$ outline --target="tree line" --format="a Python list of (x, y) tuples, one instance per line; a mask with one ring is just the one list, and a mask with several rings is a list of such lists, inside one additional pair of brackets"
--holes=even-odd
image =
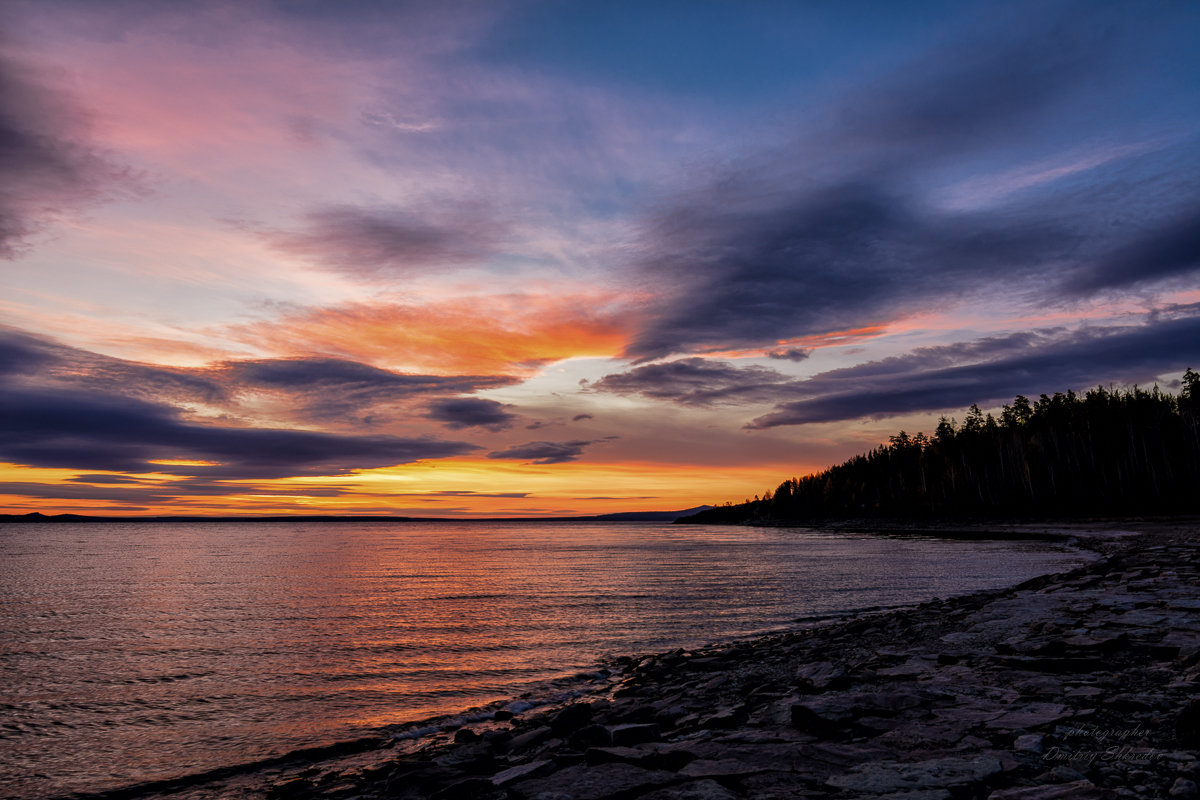
[(689, 522), (765, 522), (867, 517), (999, 517), (1193, 512), (1200, 509), (1200, 373), (1187, 369), (1179, 395), (1136, 387), (1124, 391), (1097, 387), (1081, 395), (1071, 391), (1040, 396), (1035, 402), (1020, 394), (996, 417), (973, 404), (962, 422), (942, 417), (931, 435), (901, 431), (870, 452), (811, 475), (785, 480), (774, 491), (736, 505), (728, 503), (685, 519)]

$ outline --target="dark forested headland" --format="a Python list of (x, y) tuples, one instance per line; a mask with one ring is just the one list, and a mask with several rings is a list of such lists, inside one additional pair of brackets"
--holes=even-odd
[(1020, 395), (996, 417), (972, 406), (962, 423), (942, 417), (932, 435), (896, 433), (889, 443), (818, 473), (785, 481), (774, 491), (739, 504), (726, 504), (679, 521), (693, 523), (796, 521), (866, 517), (991, 517), (1181, 513), (1200, 511), (1200, 374), (1188, 369), (1179, 395), (1136, 387), (1122, 392), (1098, 387), (1080, 395), (1070, 391), (1032, 401)]

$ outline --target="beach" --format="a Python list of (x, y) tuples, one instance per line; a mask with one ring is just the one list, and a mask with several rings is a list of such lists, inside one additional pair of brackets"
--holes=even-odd
[(1190, 522), (1126, 524), (1136, 535), (1099, 531), (1086, 540), (1101, 557), (1078, 570), (1033, 579), (1012, 588), (935, 601), (903, 610), (875, 613), (732, 644), (618, 659), (607, 668), (581, 677), (568, 702), (540, 707), (514, 701), (482, 708), (466, 723), (409, 727), (408, 732), (275, 761), (257, 770), (110, 793), (104, 796), (323, 798), (505, 798), (559, 800), (833, 797), (869, 797), (908, 800), (1195, 797), (1200, 776), (1200, 561), (1196, 554), (1197, 526)]

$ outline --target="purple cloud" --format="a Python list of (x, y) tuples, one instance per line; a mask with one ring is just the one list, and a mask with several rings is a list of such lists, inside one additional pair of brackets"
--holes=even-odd
[(460, 429), (472, 427), (485, 428), (492, 431), (499, 431), (512, 426), (518, 417), (506, 410), (511, 407), (493, 400), (476, 398), (450, 398), (433, 401), (429, 406), (428, 417), (441, 422), (451, 429)]
[(268, 242), (281, 251), (347, 274), (366, 278), (395, 277), (469, 266), (495, 252), (506, 228), (491, 214), (478, 205), (453, 203), (442, 209), (415, 211), (393, 207), (334, 206), (308, 212), (300, 229), (288, 232), (276, 231), (263, 234)]
[[(0, 386), (0, 460), (29, 466), (125, 472), (163, 472), (217, 479), (277, 478), (310, 475), (341, 475), (356, 470), (462, 455), (479, 448), (473, 444), (424, 437), (412, 438), (389, 436), (343, 435), (300, 430), (204, 425), (184, 420), (174, 407), (121, 396), (88, 394), (54, 389), (28, 389)], [(160, 460), (213, 462), (209, 465), (176, 465), (152, 463)]]
[(5, 50), (6, 41), (0, 35), (0, 258), (14, 259), (27, 248), (29, 238), (51, 220), (100, 199), (113, 190), (131, 183), (128, 171), (116, 165), (89, 140), (86, 117), (71, 98), (54, 86), (48, 75), (21, 61)]
[(555, 442), (537, 441), (514, 446), (501, 451), (492, 452), (487, 455), (488, 459), (507, 459), (527, 461), (540, 465), (562, 463), (576, 460), (582, 455), (584, 448), (595, 443), (594, 441), (577, 441)]

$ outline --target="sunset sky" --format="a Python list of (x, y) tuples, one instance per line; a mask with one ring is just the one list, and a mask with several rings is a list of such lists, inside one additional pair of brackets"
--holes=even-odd
[(974, 402), (991, 409), (1015, 396), (1111, 384), (1177, 386), (1185, 367), (1200, 368), (1200, 10), (1196, 2), (503, 2), (0, 0), (0, 510), (115, 514), (352, 513), (440, 516), (527, 516), (673, 509), (741, 499), (874, 446), (898, 429), (927, 430)]

